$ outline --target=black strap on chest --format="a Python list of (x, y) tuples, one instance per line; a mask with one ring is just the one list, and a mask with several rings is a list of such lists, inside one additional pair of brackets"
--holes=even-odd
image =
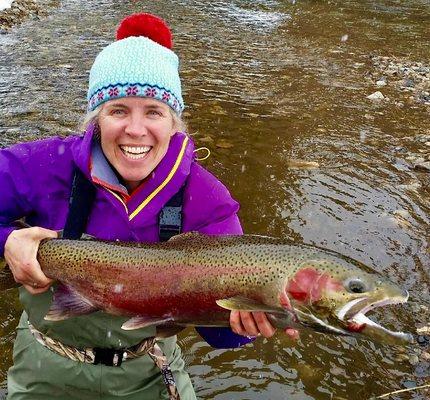
[(63, 232), (63, 237), (69, 239), (79, 239), (85, 231), (95, 196), (95, 187), (78, 168), (76, 168), (74, 174), (71, 193), (69, 200), (69, 208), (67, 217)]
[(180, 233), (182, 229), (182, 213), (183, 195), (184, 193), (185, 183), (179, 190), (165, 205), (162, 209), (159, 215), (159, 240), (162, 242), (169, 240), (172, 237)]
[[(63, 237), (69, 239), (79, 239), (86, 229), (88, 219), (95, 197), (96, 188), (77, 167), (74, 174), (67, 218), (63, 232)], [(162, 209), (158, 217), (159, 231), (159, 241), (168, 241), (171, 237), (180, 233), (182, 229), (182, 208), (185, 183), (179, 190), (165, 205)]]

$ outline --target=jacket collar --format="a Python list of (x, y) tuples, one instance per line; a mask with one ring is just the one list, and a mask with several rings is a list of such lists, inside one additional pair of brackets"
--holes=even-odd
[(130, 221), (138, 218), (143, 212), (152, 214), (158, 213), (167, 201), (176, 193), (184, 183), (190, 171), (190, 167), (193, 159), (194, 144), (187, 134), (180, 132), (175, 133), (172, 137), (166, 154), (156, 168), (132, 194), (128, 194), (126, 188), (120, 181), (105, 157), (98, 141), (94, 137), (94, 126), (90, 126), (85, 133), (80, 147), (75, 153), (75, 163), (85, 174), (91, 180), (108, 191), (119, 201), (123, 202)]

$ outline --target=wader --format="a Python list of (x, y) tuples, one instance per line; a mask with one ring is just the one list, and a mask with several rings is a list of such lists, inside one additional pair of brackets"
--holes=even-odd
[[(145, 338), (155, 337), (155, 328), (151, 327), (127, 332), (120, 328), (127, 318), (113, 316), (100, 312), (60, 322), (50, 322), (43, 319), (50, 306), (52, 299), (52, 290), (34, 297), (21, 287), (20, 299), (26, 311), (22, 315), (17, 330), (17, 336), (14, 348), (14, 364), (8, 372), (8, 400), (72, 400), (101, 399), (148, 400), (167, 399), (196, 400), (195, 394), (189, 376), (185, 371), (180, 349), (176, 342), (176, 336), (165, 339), (156, 340), (159, 348), (151, 352), (153, 358), (148, 354), (118, 362), (118, 355), (123, 354), (123, 350), (131, 348)], [(94, 186), (76, 169), (72, 187), (69, 211), (64, 230), (63, 236), (72, 239), (80, 238), (85, 229), (95, 192)], [(181, 231), (183, 187), (163, 208), (159, 217), (160, 241), (164, 241)], [(39, 343), (29, 329), (29, 323), (48, 338), (78, 349), (89, 347), (97, 349), (95, 362), (91, 364), (73, 360), (57, 353)], [(164, 366), (153, 361), (162, 360), (160, 352), (164, 353), (167, 362)], [(83, 329), (90, 321), (94, 331), (90, 333)], [(165, 370), (162, 376), (161, 369)]]

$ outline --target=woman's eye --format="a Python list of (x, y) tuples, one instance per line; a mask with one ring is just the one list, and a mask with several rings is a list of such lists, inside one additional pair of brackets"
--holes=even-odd
[(156, 110), (149, 110), (148, 113), (148, 115), (155, 116), (160, 116), (162, 115), (161, 112), (160, 112)]
[(125, 114), (125, 111), (121, 109), (115, 109), (111, 111), (111, 115), (121, 115)]

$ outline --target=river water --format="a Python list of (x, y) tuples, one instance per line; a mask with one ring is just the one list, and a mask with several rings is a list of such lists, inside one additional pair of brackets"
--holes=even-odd
[[(0, 146), (24, 140), (74, 132), (84, 112), (87, 74), (95, 55), (112, 40), (116, 24), (124, 15), (142, 10), (158, 14), (170, 23), (175, 39), (175, 50), (180, 56), (187, 120), (197, 146), (210, 147), (211, 157), (202, 163), (225, 182), (241, 205), (240, 217), (246, 232), (280, 237), (329, 248), (364, 262), (409, 290), (411, 297), (409, 304), (377, 313), (377, 319), (392, 328), (414, 331), (429, 320), (430, 293), (429, 173), (413, 167), (419, 158), (430, 158), (429, 39), (430, 4), (429, 0), (259, 1), (116, 1), (110, 0), (86, 1), (70, 0), (51, 10), (49, 17), (36, 21), (29, 21), (0, 38)], [(363, 399), (411, 386), (429, 383), (429, 363), (415, 347), (404, 350), (354, 338), (337, 338), (305, 331), (296, 344), (280, 333), (270, 340), (260, 339), (244, 348), (232, 350), (213, 350), (190, 329), (179, 338), (197, 394), (200, 399), (295, 399)], [(0, 294), (0, 383), (6, 384), (6, 372), (11, 363), (11, 347), (20, 307), (14, 293)], [(414, 391), (393, 398), (424, 399), (430, 392)], [(386, 98), (377, 102), (366, 97), (379, 89)], [(315, 163), (305, 167), (292, 161), (297, 159)]]

